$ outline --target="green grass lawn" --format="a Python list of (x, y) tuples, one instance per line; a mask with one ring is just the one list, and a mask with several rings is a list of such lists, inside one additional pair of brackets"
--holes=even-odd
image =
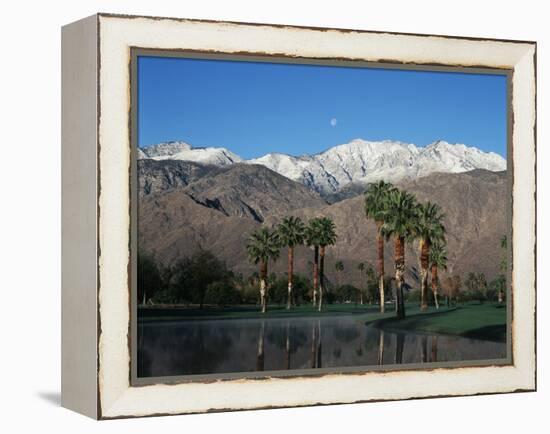
[(479, 339), (498, 341), (502, 342), (506, 340), (506, 306), (491, 303), (483, 304), (468, 304), (450, 308), (442, 308), (438, 311), (433, 308), (421, 313), (409, 310), (406, 318), (399, 320), (394, 317), (387, 317), (373, 318), (367, 321), (374, 326), (389, 330), (412, 331), (416, 332), (450, 334)]
[(160, 307), (150, 306), (138, 308), (138, 317), (143, 321), (173, 320), (184, 319), (220, 319), (267, 318), (274, 318), (323, 316), (352, 315), (361, 318), (366, 317), (379, 311), (379, 307), (374, 305), (337, 304), (325, 305), (322, 312), (320, 312), (310, 304), (304, 304), (287, 310), (285, 306), (279, 305), (269, 305), (266, 313), (262, 314), (257, 306), (245, 305), (222, 308), (206, 306), (202, 309), (195, 307)]

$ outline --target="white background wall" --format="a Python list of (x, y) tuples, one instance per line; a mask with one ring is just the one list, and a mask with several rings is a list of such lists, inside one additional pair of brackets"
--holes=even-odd
[[(547, 432), (550, 403), (549, 354), (548, 350), (550, 305), (544, 270), (548, 267), (548, 255), (541, 247), (550, 244), (548, 225), (544, 223), (549, 220), (548, 175), (549, 65), (550, 45), (548, 15), (543, 1), (421, 1), (394, 0), (360, 1), (335, 0), (328, 2), (212, 0), (183, 1), (145, 0), (80, 1), (68, 2), (18, 0), (3, 3), (1, 8), (0, 125), (0, 191), (2, 207), (0, 213), (0, 399), (3, 403), (0, 412), (0, 431), (7, 433), (48, 431), (76, 433), (101, 432), (163, 433), (176, 432), (243, 432), (270, 433), (368, 431), (440, 433), (489, 432), (506, 433)], [(112, 421), (97, 423), (59, 407), (60, 373), (60, 26), (99, 11), (135, 14), (423, 33), (534, 40), (538, 41), (538, 127), (539, 191), (538, 364), (539, 391), (535, 393), (262, 411)]]

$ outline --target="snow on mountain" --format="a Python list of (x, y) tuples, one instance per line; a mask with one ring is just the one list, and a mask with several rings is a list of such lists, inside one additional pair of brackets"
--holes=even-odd
[(322, 194), (335, 192), (350, 183), (367, 183), (383, 179), (392, 183), (426, 176), (434, 172), (457, 173), (480, 169), (499, 171), (506, 169), (506, 159), (495, 153), (482, 151), (477, 148), (459, 144), (450, 144), (444, 141), (437, 141), (425, 147), (394, 141), (366, 141), (359, 138), (348, 143), (336, 146), (318, 154), (297, 157), (276, 153), (271, 153), (255, 159), (244, 160), (224, 148), (195, 148), (183, 142), (164, 143), (141, 149), (147, 157), (158, 160), (165, 159), (187, 160), (220, 165), (225, 165), (239, 162), (262, 165), (288, 178), (301, 183)]
[(294, 157), (280, 154), (270, 154), (246, 162), (252, 164), (261, 164), (289, 178), (307, 185), (321, 193), (329, 193), (337, 191), (350, 182), (365, 183), (382, 180), (393, 182), (423, 177), (435, 172), (452, 173), (464, 172), (476, 169), (484, 169), (492, 171), (506, 170), (506, 160), (497, 154), (484, 152), (476, 148), (458, 144), (453, 145), (443, 141), (437, 141), (425, 147), (418, 147), (414, 145), (395, 141), (368, 141), (357, 139), (345, 144), (336, 146), (321, 153), (309, 156)]
[(225, 148), (220, 148), (208, 147), (204, 148), (200, 147), (194, 147), (184, 142), (178, 141), (161, 143), (145, 147), (139, 149), (138, 158), (141, 159), (168, 160), (182, 160), (222, 166), (243, 161), (240, 157)]

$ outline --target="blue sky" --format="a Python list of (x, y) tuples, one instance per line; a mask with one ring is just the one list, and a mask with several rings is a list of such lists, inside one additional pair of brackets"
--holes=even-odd
[(316, 153), (356, 138), (371, 140), (393, 139), (423, 146), (440, 139), (453, 143), (463, 143), (506, 156), (506, 76), (492, 75), (299, 65), (139, 56), (138, 61), (138, 145), (143, 146), (170, 140), (181, 140), (196, 146), (224, 146), (244, 158), (253, 158), (273, 151), (295, 155)]

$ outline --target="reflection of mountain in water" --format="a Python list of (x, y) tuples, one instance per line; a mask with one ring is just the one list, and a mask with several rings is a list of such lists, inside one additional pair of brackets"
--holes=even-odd
[(139, 325), (138, 376), (143, 377), (280, 370), (337, 367), (367, 366), (455, 361), (499, 359), (506, 357), (506, 344), (447, 335), (405, 334), (379, 330), (348, 317), (324, 317), (318, 318), (215, 320), (145, 323)]

